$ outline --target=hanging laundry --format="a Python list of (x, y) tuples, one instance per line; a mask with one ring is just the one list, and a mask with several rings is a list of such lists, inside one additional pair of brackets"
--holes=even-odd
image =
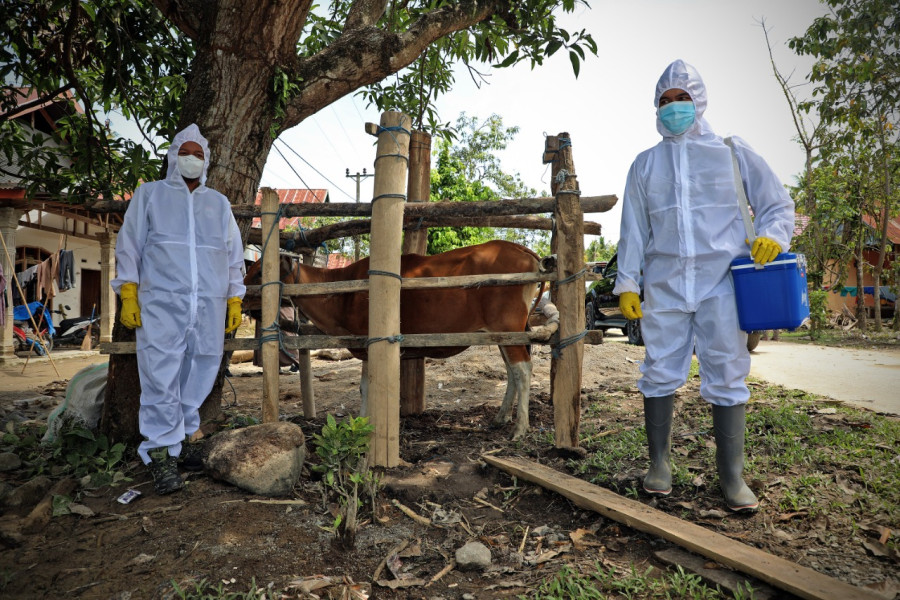
[(72, 288), (75, 286), (74, 263), (74, 251), (61, 250), (59, 260), (59, 290), (64, 291)]
[(55, 294), (54, 287), (54, 281), (52, 275), (52, 262), (49, 257), (38, 266), (37, 277), (37, 292), (38, 296), (49, 300), (53, 298)]

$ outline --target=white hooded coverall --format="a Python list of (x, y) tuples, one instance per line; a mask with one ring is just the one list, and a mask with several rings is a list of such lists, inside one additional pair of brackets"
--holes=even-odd
[[(739, 208), (730, 149), (702, 117), (708, 102), (705, 87), (695, 68), (678, 59), (666, 68), (656, 87), (654, 105), (658, 107), (661, 95), (672, 88), (688, 91), (695, 105), (696, 117), (690, 128), (680, 135), (673, 135), (657, 117), (657, 129), (664, 138), (657, 145), (639, 154), (630, 168), (625, 189), (618, 254), (618, 273), (614, 293), (638, 292), (642, 269), (644, 292), (641, 327), (646, 353), (637, 387), (648, 398), (672, 395), (686, 380), (695, 346), (700, 365), (701, 395), (708, 403), (726, 406), (746, 403), (750, 395), (744, 381), (750, 370), (750, 357), (746, 345), (747, 334), (739, 329), (734, 288), (729, 268), (733, 258), (750, 255)], [(794, 227), (794, 203), (770, 167), (741, 138), (733, 137), (743, 183), (755, 216), (756, 235), (772, 238), (787, 252)]]
[[(165, 447), (173, 457), (180, 454), (182, 441), (200, 428), (199, 408), (211, 390), (222, 359), (227, 298), (244, 296), (242, 241), (228, 198), (205, 185), (210, 159), (208, 143), (193, 123), (176, 135), (168, 151), (167, 179), (140, 184), (131, 200), (116, 242), (117, 277), (111, 282), (116, 293), (127, 282), (137, 283), (142, 326), (136, 329), (137, 358), (142, 391), (140, 400), (139, 427), (145, 439), (137, 449), (143, 461), (149, 464), (148, 450)], [(178, 149), (187, 141), (197, 142), (204, 149), (205, 163), (198, 187), (191, 193), (177, 167)]]

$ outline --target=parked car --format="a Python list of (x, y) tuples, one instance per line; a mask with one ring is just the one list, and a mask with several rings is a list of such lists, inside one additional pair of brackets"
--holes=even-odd
[(636, 345), (643, 345), (643, 341), (640, 328), (640, 320), (627, 320), (619, 309), (619, 298), (612, 293), (616, 281), (617, 269), (617, 255), (614, 255), (606, 264), (594, 267), (595, 272), (602, 274), (602, 279), (592, 282), (586, 291), (585, 302), (586, 328), (591, 329), (607, 330), (613, 328), (621, 329), (628, 338), (629, 343)]
[[(619, 297), (612, 294), (616, 279), (617, 271), (617, 255), (614, 255), (606, 265), (595, 267), (595, 272), (602, 274), (602, 279), (592, 282), (586, 292), (585, 301), (586, 329), (599, 329), (605, 331), (611, 328), (619, 328), (628, 338), (629, 343), (636, 345), (644, 345), (640, 327), (640, 319), (634, 320), (627, 320), (621, 312), (618, 303)], [(756, 331), (748, 333), (747, 349), (752, 352), (759, 343), (762, 332)]]

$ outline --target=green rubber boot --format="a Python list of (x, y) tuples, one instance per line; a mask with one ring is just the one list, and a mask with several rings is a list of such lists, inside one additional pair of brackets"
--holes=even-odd
[(744, 445), (746, 421), (745, 413), (746, 405), (740, 404), (733, 406), (724, 406), (712, 405), (714, 430), (716, 443), (716, 462), (721, 486), (728, 509), (737, 512), (755, 512), (759, 505), (758, 499), (742, 479), (744, 464)]
[(667, 496), (672, 492), (671, 437), (674, 402), (674, 394), (662, 397), (644, 398), (644, 405), (645, 427), (647, 435), (649, 448), (650, 466), (648, 472), (643, 481), (643, 489), (649, 494), (656, 496)]

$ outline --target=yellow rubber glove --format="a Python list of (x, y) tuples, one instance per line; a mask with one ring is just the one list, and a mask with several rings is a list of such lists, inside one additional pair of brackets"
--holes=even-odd
[(242, 321), (242, 302), (240, 297), (231, 297), (227, 303), (227, 309), (225, 333), (230, 333), (238, 328)]
[(142, 326), (141, 317), (141, 312), (137, 297), (137, 283), (130, 282), (122, 285), (120, 289), (120, 295), (122, 306), (120, 316), (120, 322), (125, 326), (131, 329)]
[(757, 264), (764, 265), (774, 260), (781, 251), (780, 245), (775, 241), (766, 237), (757, 237), (755, 240), (751, 249), (751, 256)]
[(640, 304), (640, 299), (638, 294), (633, 292), (623, 292), (619, 297), (619, 307), (623, 315), (629, 320), (633, 320), (642, 318), (642, 312)]

